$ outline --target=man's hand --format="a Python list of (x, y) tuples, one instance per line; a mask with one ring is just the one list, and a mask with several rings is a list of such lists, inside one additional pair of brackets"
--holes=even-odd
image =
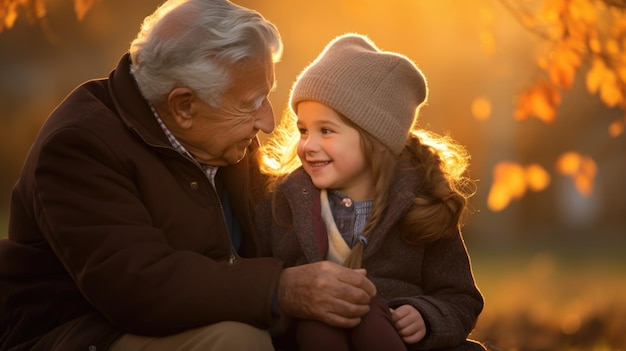
[(282, 272), (278, 288), (278, 299), (281, 311), (286, 314), (294, 317), (319, 320), (333, 326), (342, 327), (353, 327), (360, 323), (361, 317), (368, 312), (370, 299), (376, 294), (376, 290), (372, 282), (366, 278), (366, 273), (364, 269), (353, 270), (328, 261), (323, 261), (289, 268)]
[(422, 316), (412, 305), (402, 305), (394, 310), (390, 309), (395, 327), (405, 343), (410, 344), (416, 343), (423, 339), (426, 333), (426, 327)]

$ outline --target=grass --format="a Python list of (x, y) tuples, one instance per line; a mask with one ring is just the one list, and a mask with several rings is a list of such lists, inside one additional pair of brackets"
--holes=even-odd
[(626, 351), (626, 280), (624, 276), (626, 260), (621, 250), (614, 246), (606, 250), (544, 249), (492, 252), (476, 250), (472, 257), (476, 280), (485, 298), (485, 308), (471, 337), (486, 343), (490, 350), (513, 351)]

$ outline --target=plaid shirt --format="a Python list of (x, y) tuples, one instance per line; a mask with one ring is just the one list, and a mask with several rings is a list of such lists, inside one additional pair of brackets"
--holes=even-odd
[(349, 247), (354, 247), (359, 236), (363, 234), (366, 223), (371, 213), (373, 200), (355, 201), (336, 189), (329, 191), (329, 201), (332, 214), (339, 231)]
[(181, 154), (185, 156), (200, 166), (215, 189), (215, 176), (218, 170), (218, 166), (212, 166), (199, 163), (184, 147), (169, 130), (164, 123), (152, 105), (149, 105), (156, 119), (169, 140), (173, 148)]

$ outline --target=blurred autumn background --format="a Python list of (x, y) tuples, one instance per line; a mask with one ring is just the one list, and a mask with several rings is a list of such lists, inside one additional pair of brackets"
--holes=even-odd
[[(345, 32), (359, 32), (370, 36), (382, 49), (400, 52), (412, 58), (427, 76), (430, 88), (429, 105), (421, 111), (420, 124), (441, 133), (448, 133), (467, 146), (472, 155), (471, 177), (479, 180), (477, 194), (471, 201), (476, 212), (464, 230), (477, 281), (486, 299), (486, 307), (472, 336), (485, 342), (491, 350), (626, 350), (626, 131), (626, 1), (612, 0), (317, 0), (234, 0), (238, 4), (255, 9), (277, 25), (286, 44), (283, 59), (277, 67), (278, 88), (271, 98), (278, 118), (285, 105), (290, 85), (301, 69), (310, 62), (331, 38)], [(74, 86), (88, 79), (106, 76), (127, 48), (142, 20), (162, 1), (85, 0), (0, 0), (0, 200), (0, 237), (7, 235), (7, 211), (9, 194), (30, 145), (45, 117)]]

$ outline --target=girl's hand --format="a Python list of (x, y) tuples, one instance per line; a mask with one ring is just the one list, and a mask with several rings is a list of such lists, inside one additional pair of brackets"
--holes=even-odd
[(424, 320), (420, 313), (411, 305), (403, 305), (395, 309), (390, 309), (395, 328), (405, 343), (410, 344), (416, 343), (423, 339), (426, 333), (426, 328)]

